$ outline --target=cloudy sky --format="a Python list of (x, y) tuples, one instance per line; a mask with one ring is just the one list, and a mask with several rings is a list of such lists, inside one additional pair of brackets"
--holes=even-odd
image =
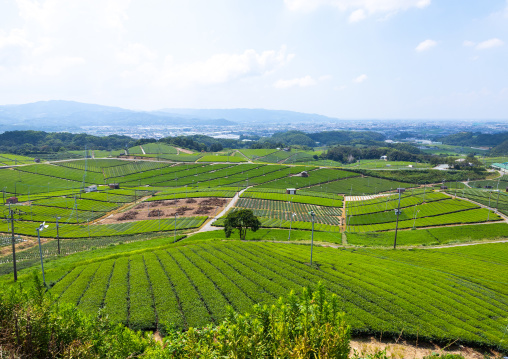
[(316, 113), (343, 118), (441, 118), (508, 119), (508, 0), (173, 0), (0, 0), (0, 104), (14, 104), (54, 99), (71, 100), (145, 110), (164, 108), (266, 108)]

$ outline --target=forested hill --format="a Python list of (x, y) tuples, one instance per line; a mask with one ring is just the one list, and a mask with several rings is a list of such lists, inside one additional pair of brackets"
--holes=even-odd
[(0, 135), (0, 152), (7, 152), (23, 154), (38, 152), (56, 152), (68, 150), (83, 150), (87, 146), (91, 149), (105, 150), (120, 149), (130, 147), (135, 144), (136, 140), (128, 136), (114, 135), (100, 137), (86, 134), (76, 134), (61, 132), (50, 133), (42, 131), (7, 131)]
[[(362, 144), (367, 145), (385, 139), (384, 135), (375, 132), (343, 131), (332, 131), (308, 134), (298, 131), (288, 131), (275, 134), (271, 137), (263, 138), (251, 138), (255, 141), (213, 138), (209, 136), (201, 135), (170, 137), (163, 138), (158, 141), (174, 146), (190, 149), (196, 151), (219, 151), (225, 148), (272, 148), (290, 146), (301, 146), (314, 147), (318, 145), (347, 145)], [(61, 132), (30, 131), (7, 131), (0, 135), (0, 152), (23, 154), (67, 151), (72, 150), (83, 150), (86, 145), (89, 149), (100, 150), (118, 150), (153, 142), (158, 140), (151, 138), (137, 140), (127, 136), (113, 135), (100, 137), (92, 135)]]
[(276, 133), (272, 137), (263, 139), (261, 142), (276, 143), (288, 146), (298, 145), (303, 146), (314, 147), (317, 145), (321, 146), (336, 145), (347, 145), (362, 144), (364, 145), (373, 144), (373, 142), (379, 142), (384, 141), (386, 137), (381, 133), (370, 131), (326, 131), (314, 133), (306, 133), (299, 131), (289, 131)]
[(444, 144), (450, 145), (465, 146), (496, 146), (508, 140), (508, 132), (504, 132), (493, 134), (487, 134), (468, 132), (461, 132), (442, 137), (436, 139)]

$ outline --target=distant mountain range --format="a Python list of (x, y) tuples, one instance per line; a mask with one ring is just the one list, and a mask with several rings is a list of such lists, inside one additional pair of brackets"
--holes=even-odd
[(316, 114), (310, 114), (291, 111), (258, 109), (163, 109), (156, 112), (203, 119), (215, 119), (219, 118), (242, 123), (284, 123), (307, 122), (311, 121), (322, 122), (336, 121), (339, 119)]
[(280, 111), (260, 109), (164, 109), (156, 111), (135, 111), (122, 108), (75, 102), (54, 100), (17, 105), (8, 105), (0, 106), (0, 131), (13, 130), (25, 130), (30, 129), (52, 131), (78, 129), (82, 126), (132, 126), (141, 125), (194, 126), (233, 126), (242, 123), (263, 123), (270, 124), (302, 122), (325, 122), (338, 120), (324, 116), (288, 111)]

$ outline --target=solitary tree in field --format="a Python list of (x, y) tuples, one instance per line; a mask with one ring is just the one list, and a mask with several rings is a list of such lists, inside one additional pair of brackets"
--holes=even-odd
[(230, 237), (233, 230), (237, 229), (239, 232), (241, 241), (245, 239), (247, 231), (250, 228), (253, 232), (257, 231), (261, 227), (261, 223), (257, 217), (253, 214), (252, 210), (246, 209), (239, 209), (241, 210), (233, 211), (229, 212), (225, 220), (224, 225), (224, 229), (226, 238)]

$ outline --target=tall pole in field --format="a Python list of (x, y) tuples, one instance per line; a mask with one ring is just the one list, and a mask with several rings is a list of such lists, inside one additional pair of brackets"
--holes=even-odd
[(397, 188), (397, 192), (399, 193), (398, 205), (397, 212), (395, 233), (394, 242), (394, 249), (396, 249), (397, 236), (398, 226), (399, 217), (400, 211), (400, 206), (401, 194), (406, 190), (403, 188)]
[(415, 229), (415, 223), (417, 215), (418, 214), (420, 210), (417, 210), (415, 213), (414, 217), (413, 230)]
[(40, 231), (41, 231), (48, 227), (49, 226), (44, 224), (46, 223), (44, 221), (43, 224), (39, 225), (40, 226), (36, 229), (38, 237), (38, 242), (40, 255), (41, 265), (42, 274), (44, 286), (46, 286), (44, 269), (43, 264), (43, 258), (41, 245), (40, 238)]
[(61, 253), (60, 245), (59, 232), (59, 224), (58, 222), (61, 217), (57, 216), (56, 217), (56, 225), (57, 235), (57, 239), (58, 255), (62, 254)]
[(312, 266), (313, 248), (313, 241), (314, 229), (315, 215), (314, 211), (311, 211), (310, 213), (312, 217), (312, 224), (311, 241), (311, 250), (310, 263), (311, 268)]
[(14, 280), (16, 283), (17, 279), (17, 271), (16, 262), (15, 243), (14, 223), (13, 213), (14, 214), (12, 209), (11, 211), (11, 207), (9, 203), (9, 212), (11, 225), (12, 243), (13, 266), (14, 276)]
[(174, 244), (176, 241), (176, 233), (177, 223), (176, 225), (177, 217), (177, 213), (175, 213), (174, 229)]
[(291, 202), (293, 198), (292, 196), (291, 199), (289, 202), (290, 218), (290, 224), (288, 240), (290, 240), (291, 236), (292, 218), (293, 220), (294, 213), (292, 213)]
[(291, 236), (292, 221), (293, 217), (297, 214), (295, 213), (291, 213), (290, 218), (290, 224), (289, 233), (288, 240), (290, 240)]
[(497, 192), (498, 192), (496, 203), (496, 214), (498, 211), (498, 204), (500, 192), (498, 188)]
[(489, 197), (488, 212), (488, 216), (487, 221), (491, 220), (490, 219), (490, 211), (491, 207), (490, 209), (491, 196), (491, 192), (489, 190)]

